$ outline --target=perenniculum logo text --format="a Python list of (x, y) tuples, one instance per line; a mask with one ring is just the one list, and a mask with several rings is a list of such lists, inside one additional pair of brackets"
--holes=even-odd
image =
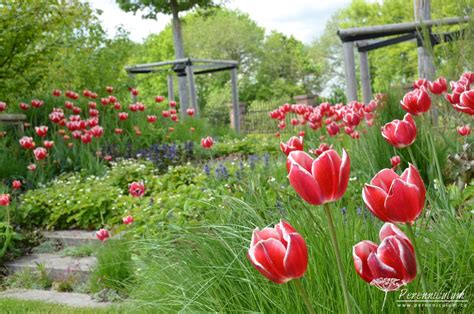
[(423, 292), (410, 292), (406, 289), (401, 289), (397, 302), (399, 307), (466, 307), (469, 302), (465, 295), (465, 291), (445, 291)]

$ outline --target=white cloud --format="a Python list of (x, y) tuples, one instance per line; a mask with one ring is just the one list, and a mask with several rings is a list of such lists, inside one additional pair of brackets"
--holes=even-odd
[[(295, 0), (291, 1), (285, 0), (230, 0), (227, 6), (230, 8), (239, 10), (246, 13), (261, 26), (269, 30), (275, 30), (294, 37), (304, 42), (308, 43), (323, 32), (326, 22), (333, 13), (349, 4), (352, 0)], [(89, 0), (92, 8), (102, 10), (103, 12), (100, 18), (104, 27), (110, 35), (113, 35), (117, 26), (121, 25), (130, 32), (132, 40), (140, 42), (150, 34), (160, 32), (170, 22), (170, 16), (163, 15), (159, 15), (157, 20), (152, 20), (142, 19), (140, 14), (135, 15), (122, 11), (114, 0)]]

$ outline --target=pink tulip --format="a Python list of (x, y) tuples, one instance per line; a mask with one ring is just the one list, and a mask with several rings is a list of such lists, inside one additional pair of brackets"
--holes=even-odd
[(189, 116), (193, 116), (195, 114), (195, 110), (192, 108), (188, 108), (186, 111)]
[(397, 119), (391, 122), (386, 124), (382, 129), (382, 135), (388, 143), (397, 148), (403, 148), (411, 145), (415, 141), (417, 133), (417, 128), (415, 122), (412, 117), (408, 112), (401, 121)]
[(303, 138), (301, 137), (292, 136), (286, 143), (280, 143), (280, 148), (283, 153), (287, 156), (288, 156), (290, 152), (295, 151), (299, 151), (303, 150)]
[(24, 136), (19, 140), (20, 145), (25, 149), (31, 149), (35, 148), (35, 142), (34, 142), (32, 137), (28, 137)]
[(144, 195), (145, 191), (145, 187), (143, 183), (141, 182), (134, 182), (130, 184), (129, 189), (129, 193), (134, 197), (140, 197)]
[(46, 149), (42, 147), (39, 147), (33, 150), (33, 152), (34, 156), (36, 160), (42, 160), (46, 158), (48, 154)]
[(206, 149), (210, 149), (214, 145), (214, 141), (212, 137), (208, 136), (209, 137), (203, 138), (201, 140), (201, 146)]
[(411, 163), (408, 168), (400, 176), (391, 169), (384, 169), (377, 173), (375, 177), (371, 180), (370, 184), (365, 184), (362, 195), (364, 201), (369, 210), (382, 221), (396, 223), (413, 223), (419, 216), (423, 209), (425, 201), (426, 191), (424, 183), (418, 171)]
[(35, 127), (35, 131), (37, 135), (41, 137), (45, 137), (46, 136), (48, 131), (48, 127), (46, 126), (38, 126), (40, 127)]
[(96, 236), (98, 240), (103, 241), (107, 240), (110, 236), (108, 231), (105, 229), (100, 229), (100, 230), (96, 232)]
[(462, 136), (466, 136), (470, 134), (471, 133), (471, 129), (470, 125), (463, 125), (465, 126), (461, 126), (457, 127), (457, 132)]
[(252, 239), (248, 253), (248, 257), (253, 266), (264, 276), (268, 279), (277, 284), (282, 284), (294, 279), (302, 277), (306, 271), (308, 260), (308, 253), (306, 243), (304, 239), (290, 224), (283, 220), (273, 228), (266, 227), (260, 231), (257, 227), (253, 232)]
[(160, 103), (164, 101), (165, 99), (165, 97), (163, 96), (156, 96), (155, 98), (155, 102)]
[(356, 244), (353, 248), (353, 260), (356, 271), (363, 280), (379, 288), (384, 291), (394, 291), (414, 280), (417, 273), (415, 254), (413, 247), (410, 241), (402, 231), (396, 225), (386, 222), (380, 231), (379, 236), (381, 243), (379, 246), (371, 241), (365, 240)]
[(153, 115), (148, 115), (147, 117), (147, 121), (150, 123), (155, 123), (157, 120), (157, 116)]
[(429, 83), (429, 88), (432, 93), (437, 95), (441, 95), (443, 93), (447, 91), (447, 82), (445, 78), (443, 77), (439, 77), (438, 79), (434, 81)]
[(22, 185), (21, 181), (19, 180), (14, 180), (12, 183), (12, 188), (16, 190), (17, 190), (21, 189)]
[(36, 164), (31, 164), (27, 166), (27, 169), (30, 171), (35, 171), (36, 169)]
[(44, 142), (43, 140), (43, 144), (45, 148), (49, 150), (50, 149), (54, 146), (54, 141), (49, 141), (45, 140)]
[(425, 88), (421, 87), (420, 89), (416, 89), (412, 91), (407, 93), (403, 98), (403, 99), (400, 103), (403, 109), (409, 113), (416, 115), (420, 115), (425, 112), (429, 111), (431, 104), (431, 99)]
[(122, 220), (124, 224), (128, 225), (133, 223), (134, 220), (132, 216), (130, 215), (129, 215), (125, 217), (124, 216)]
[(390, 160), (392, 167), (393, 170), (397, 168), (397, 167), (400, 163), (401, 161), (400, 156), (397, 155), (392, 157), (391, 156)]
[(0, 206), (9, 206), (10, 202), (10, 195), (8, 194), (0, 194)]
[(315, 159), (311, 157), (306, 153), (302, 151), (294, 151), (289, 154), (287, 160), (287, 164), (288, 176), (290, 183), (295, 190), (297, 194), (307, 202), (313, 205), (319, 205), (340, 199), (346, 191), (349, 179), (350, 169), (350, 159), (345, 150), (343, 149), (342, 159), (335, 150), (329, 149)]
[(461, 112), (465, 113), (469, 115), (474, 115), (474, 89), (463, 92), (460, 96), (460, 100), (459, 104), (454, 105), (455, 109)]

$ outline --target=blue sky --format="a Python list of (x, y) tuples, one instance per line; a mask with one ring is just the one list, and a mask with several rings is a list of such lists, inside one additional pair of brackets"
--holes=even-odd
[[(228, 0), (227, 7), (241, 11), (249, 14), (251, 18), (268, 31), (272, 30), (276, 30), (287, 35), (293, 35), (298, 39), (306, 43), (310, 43), (313, 39), (322, 33), (326, 22), (335, 11), (348, 5), (352, 0), (294, 0), (290, 1), (286, 0)], [(100, 18), (103, 25), (110, 35), (113, 35), (117, 26), (121, 25), (130, 32), (131, 38), (139, 43), (150, 34), (159, 32), (170, 22), (170, 17), (163, 15), (159, 16), (157, 21), (142, 19), (138, 13), (135, 17), (132, 13), (123, 12), (118, 6), (114, 0), (89, 0), (92, 8), (102, 10), (103, 12)]]

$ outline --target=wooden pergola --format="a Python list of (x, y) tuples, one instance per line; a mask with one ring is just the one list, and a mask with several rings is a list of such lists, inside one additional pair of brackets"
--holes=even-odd
[(419, 78), (434, 79), (435, 71), (432, 60), (432, 57), (426, 49), (427, 45), (433, 46), (445, 42), (456, 40), (464, 36), (465, 30), (461, 29), (453, 32), (434, 34), (432, 31), (433, 26), (462, 24), (469, 21), (469, 17), (452, 17), (443, 19), (418, 21), (418, 22), (392, 24), (353, 28), (339, 30), (337, 33), (343, 44), (344, 61), (346, 85), (346, 95), (348, 101), (357, 100), (357, 87), (356, 70), (354, 52), (354, 47), (357, 47), (359, 53), (360, 67), (360, 77), (362, 88), (363, 102), (368, 103), (372, 98), (370, 72), (368, 58), (368, 52), (373, 50), (407, 41), (416, 41), (418, 49), (418, 72)]
[[(175, 100), (174, 94), (173, 73), (180, 77), (187, 77), (189, 85), (189, 93), (192, 109), (193, 107), (197, 115), (199, 115), (199, 109), (194, 75), (204, 74), (229, 70), (231, 71), (232, 105), (235, 130), (240, 133), (240, 117), (239, 108), (238, 79), (237, 74), (238, 62), (233, 60), (218, 60), (204, 59), (185, 58), (181, 59), (134, 65), (125, 67), (128, 74), (133, 77), (137, 74), (147, 74), (162, 71), (168, 71), (168, 100)], [(180, 113), (183, 118), (186, 114), (186, 106), (180, 106)]]

